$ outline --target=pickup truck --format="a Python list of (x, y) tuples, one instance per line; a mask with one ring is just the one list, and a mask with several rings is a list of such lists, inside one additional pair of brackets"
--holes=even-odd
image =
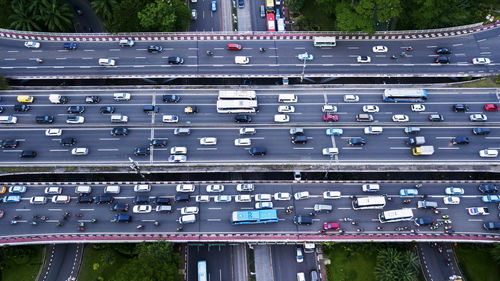
[(412, 146), (417, 146), (425, 144), (425, 137), (423, 136), (418, 136), (416, 137), (410, 137), (406, 142), (407, 145)]
[(418, 146), (412, 149), (412, 153), (414, 156), (423, 155), (433, 155), (434, 151), (434, 147), (432, 146)]

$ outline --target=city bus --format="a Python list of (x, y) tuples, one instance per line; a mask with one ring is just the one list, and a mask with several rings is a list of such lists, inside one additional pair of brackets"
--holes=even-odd
[(218, 100), (254, 100), (258, 97), (256, 97), (256, 92), (252, 90), (221, 90), (220, 92), (219, 90)]
[(267, 23), (268, 31), (273, 32), (277, 31), (276, 30), (276, 26), (275, 17), (274, 13), (268, 13), (267, 16)]
[(274, 4), (274, 0), (266, 0), (266, 13), (273, 13), (275, 12), (274, 7), (275, 9)]
[(313, 37), (313, 42), (315, 47), (331, 47), (336, 46), (336, 37), (334, 36), (317, 36)]
[(404, 209), (401, 209), (385, 211), (379, 214), (379, 221), (382, 223), (394, 222), (405, 221), (409, 221), (413, 219), (413, 213), (411, 209), (407, 208), (402, 208)]
[(274, 223), (279, 221), (277, 214), (277, 209), (264, 209), (262, 210), (235, 211), (232, 214), (231, 221), (233, 225), (244, 224), (253, 224), (270, 223)]
[(258, 107), (257, 100), (218, 100), (217, 103), (217, 112), (220, 113), (254, 113), (258, 111)]
[(383, 100), (387, 102), (423, 102), (427, 100), (428, 96), (427, 91), (423, 89), (385, 89), (383, 96)]
[(206, 261), (198, 261), (198, 281), (208, 281), (207, 276)]
[(352, 206), (354, 210), (367, 209), (382, 209), (386, 205), (386, 201), (384, 196), (369, 196), (367, 197), (360, 197), (354, 198), (352, 202)]
[(277, 28), (278, 32), (285, 32), (286, 30), (284, 18), (281, 18), (277, 20)]

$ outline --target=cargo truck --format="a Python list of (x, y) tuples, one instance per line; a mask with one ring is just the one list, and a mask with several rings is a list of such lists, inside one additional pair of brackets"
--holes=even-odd
[(412, 151), (413, 155), (417, 156), (418, 155), (433, 155), (434, 151), (434, 147), (432, 146), (419, 146), (412, 149)]

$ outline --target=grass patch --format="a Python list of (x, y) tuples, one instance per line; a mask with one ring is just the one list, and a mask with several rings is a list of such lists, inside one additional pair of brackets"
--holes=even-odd
[(5, 259), (1, 262), (5, 264), (1, 271), (1, 281), (31, 281), (35, 280), (40, 268), (42, 264), (42, 258), (43, 254), (44, 246), (29, 246), (7, 246), (13, 248), (30, 248), (30, 251), (21, 251), (26, 254), (19, 255), (15, 254), (11, 254), (2, 258)]
[(466, 280), (473, 281), (495, 281), (499, 280), (500, 272), (500, 266), (495, 263), (490, 253), (491, 248), (491, 244), (459, 244), (456, 253), (460, 268)]
[(469, 82), (456, 85), (455, 86), (455, 87), (462, 88), (494, 88), (499, 86), (500, 84), (495, 83), (494, 78), (495, 77), (486, 77), (485, 79), (477, 80)]
[[(91, 245), (86, 245), (85, 248), (81, 270), (78, 279), (80, 281), (110, 280), (116, 275), (116, 270), (120, 269), (121, 265), (127, 263), (128, 258), (125, 256), (110, 248), (96, 249)], [(98, 264), (96, 271), (95, 269), (94, 264)], [(98, 278), (101, 277), (102, 279)]]
[(316, 1), (306, 1), (303, 7), (300, 11), (302, 14), (312, 26), (316, 26), (319, 27), (319, 31), (329, 31), (336, 30), (335, 21), (334, 17), (332, 15), (324, 13), (322, 8), (317, 5)]
[(376, 247), (370, 247), (369, 244), (364, 244), (361, 249), (358, 245), (350, 244), (335, 244), (329, 247), (324, 247), (324, 253), (330, 260), (330, 264), (326, 265), (327, 275), (327, 281), (375, 281), (374, 271), (376, 263), (377, 250)]

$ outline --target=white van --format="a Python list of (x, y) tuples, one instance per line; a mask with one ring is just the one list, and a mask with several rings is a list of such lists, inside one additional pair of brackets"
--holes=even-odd
[(367, 135), (371, 134), (376, 135), (381, 134), (383, 132), (383, 128), (381, 127), (375, 127), (371, 126), (369, 127), (365, 127), (364, 129), (364, 133)]
[(111, 194), (119, 194), (120, 192), (120, 186), (116, 185), (109, 185), (111, 186), (106, 186), (104, 189), (104, 193)]
[(134, 192), (150, 192), (151, 190), (151, 186), (147, 184), (136, 184), (138, 185), (134, 185)]
[(180, 224), (195, 223), (196, 221), (196, 216), (193, 214), (189, 214), (191, 215), (184, 215), (179, 218), (179, 222)]
[(115, 66), (115, 60), (111, 59), (101, 58), (98, 60), (99, 65), (102, 66)]
[(286, 114), (275, 114), (274, 117), (274, 122), (279, 123), (285, 123), (290, 121), (290, 119), (288, 115)]
[(362, 187), (363, 192), (378, 192), (380, 188), (379, 184), (364, 184)]
[(128, 116), (123, 115), (119, 114), (114, 114), (112, 115), (111, 116), (111, 122), (114, 123), (127, 123), (128, 121)]
[(187, 147), (181, 147), (175, 146), (171, 148), (170, 153), (170, 154), (175, 155), (186, 155), (187, 153)]
[(243, 56), (235, 56), (235, 63), (238, 64), (248, 64), (249, 62), (249, 57)]
[(292, 94), (279, 94), (278, 101), (278, 102), (283, 103), (296, 103), (298, 101), (298, 97), (296, 95)]
[(78, 194), (90, 194), (92, 189), (91, 190), (91, 186), (85, 185), (80, 185), (75, 188), (75, 193)]
[(122, 92), (118, 93), (114, 93), (113, 95), (113, 99), (116, 101), (126, 101), (130, 100), (131, 96), (131, 94), (129, 93)]
[(9, 115), (10, 116), (0, 116), (0, 123), (14, 124), (17, 123), (17, 117)]

